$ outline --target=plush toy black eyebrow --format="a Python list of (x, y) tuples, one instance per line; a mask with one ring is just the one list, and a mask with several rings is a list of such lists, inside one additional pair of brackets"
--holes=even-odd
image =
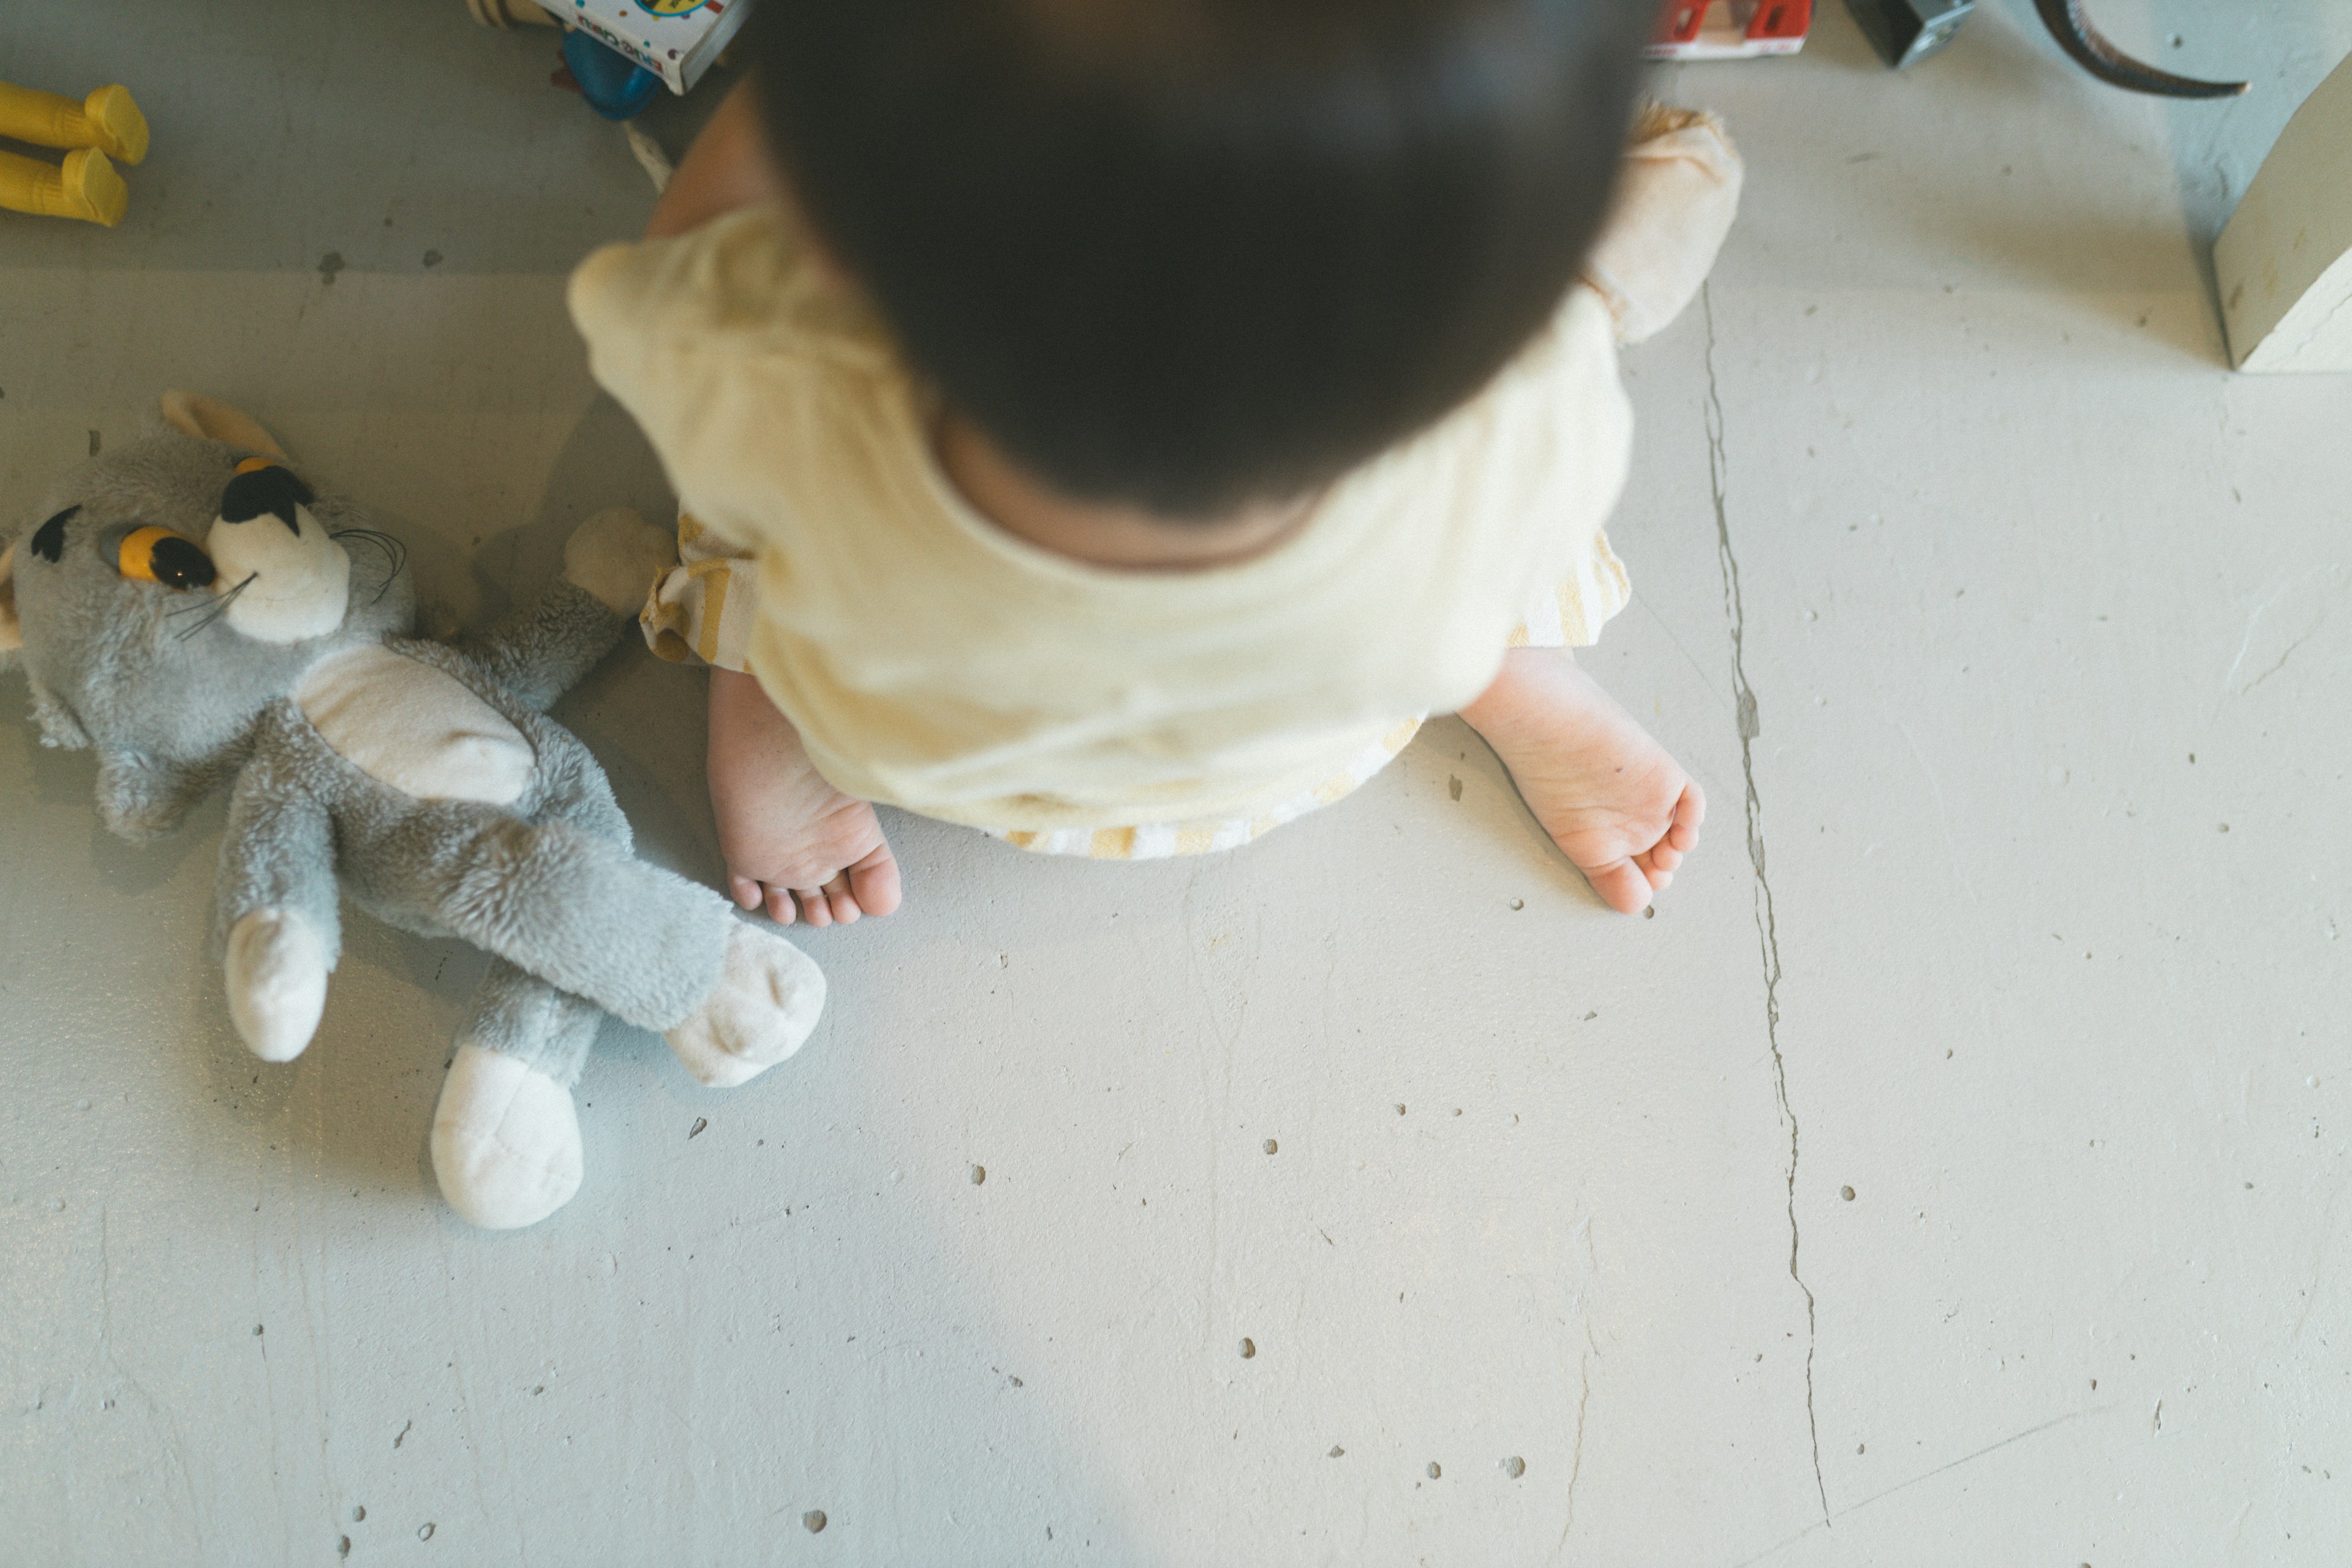
[(52, 563), (60, 561), (63, 552), (65, 524), (82, 509), (78, 505), (65, 509), (47, 520), (33, 535), (30, 546), (33, 553)]
[(220, 520), (232, 523), (243, 522), (267, 512), (276, 515), (299, 538), (300, 531), (294, 510), (298, 505), (307, 505), (314, 499), (311, 489), (289, 469), (274, 464), (238, 474), (229, 481), (222, 496)]

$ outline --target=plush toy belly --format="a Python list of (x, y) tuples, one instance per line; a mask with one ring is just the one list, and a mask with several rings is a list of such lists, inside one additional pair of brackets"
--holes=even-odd
[(359, 647), (326, 659), (308, 673), (293, 694), (299, 709), (331, 748), (362, 773), (420, 801), (466, 801), (507, 805), (520, 797), (536, 765), (535, 752), (517, 728), (451, 675), (386, 647)]

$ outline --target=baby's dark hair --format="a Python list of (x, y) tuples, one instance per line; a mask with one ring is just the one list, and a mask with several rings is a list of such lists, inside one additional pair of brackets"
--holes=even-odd
[(1530, 338), (1559, 302), (1594, 235), (1614, 183), (1651, 0), (765, 0), (753, 26), (760, 95), (773, 150), (827, 245), (875, 297), (910, 360), (1011, 458), (1068, 494), (1197, 520), (1306, 492), (1432, 422), (1475, 393)]

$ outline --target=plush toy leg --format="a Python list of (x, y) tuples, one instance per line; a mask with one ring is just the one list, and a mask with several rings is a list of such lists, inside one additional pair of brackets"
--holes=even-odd
[(128, 189), (103, 153), (90, 148), (68, 153), (60, 168), (13, 153), (0, 153), (0, 207), (28, 214), (77, 218), (110, 226), (119, 223), (127, 210)]
[(61, 149), (97, 149), (120, 163), (135, 165), (144, 158), (149, 145), (149, 127), (128, 89), (117, 84), (94, 89), (80, 103), (57, 94), (0, 82), (0, 135), (32, 144)]
[(570, 1091), (514, 1058), (462, 1040), (444, 1082), (430, 1136), (434, 1170), (446, 1202), (469, 1223), (487, 1229), (513, 1229), (534, 1224), (561, 1207), (576, 1193), (583, 1173), (580, 1133)]
[(432, 1127), (431, 1150), (436, 1178), (450, 1206), (472, 1224), (492, 1229), (520, 1228), (547, 1216), (575, 1194), (583, 1175), (582, 1140), (570, 1090), (603, 1020), (598, 1009), (494, 958), (476, 996), (475, 1010), (446, 1075)]
[(272, 1063), (289, 1061), (301, 1053), (314, 1035), (323, 1009), (331, 961), (324, 940), (298, 912), (268, 907), (246, 913), (230, 928), (226, 945), (226, 992), (232, 1020), (240, 1037), (257, 1057)]
[(825, 985), (816, 964), (782, 938), (744, 924), (717, 893), (636, 859), (617, 845), (561, 821), (528, 825), (509, 821), (488, 824), (476, 838), (441, 915), (457, 934), (628, 1022), (664, 1033), (689, 1069), (715, 1083), (738, 1083), (790, 1055), (806, 1038), (822, 1009)]
[(823, 974), (814, 962), (784, 940), (740, 921), (734, 928), (717, 989), (688, 1019), (665, 1033), (665, 1039), (688, 1071), (705, 1086), (734, 1088), (793, 1055), (814, 1028), (826, 995)]

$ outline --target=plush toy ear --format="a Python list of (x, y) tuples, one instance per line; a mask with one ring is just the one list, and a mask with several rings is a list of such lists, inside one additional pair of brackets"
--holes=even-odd
[(164, 394), (161, 402), (162, 416), (167, 424), (189, 436), (247, 448), (285, 460), (287, 454), (268, 431), (249, 416), (220, 401), (200, 395), (174, 389)]
[(14, 577), (16, 548), (12, 542), (5, 551), (0, 551), (0, 659), (22, 648), (23, 643), (22, 626), (17, 609)]

